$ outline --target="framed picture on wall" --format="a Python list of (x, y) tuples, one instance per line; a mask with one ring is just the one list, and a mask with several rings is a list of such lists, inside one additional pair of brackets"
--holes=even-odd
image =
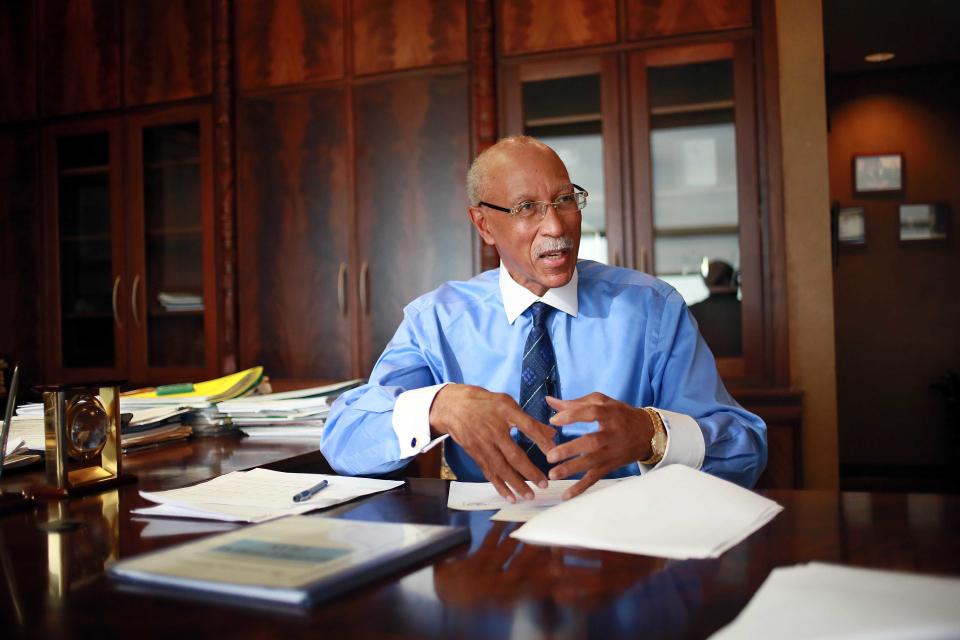
[(946, 205), (936, 204), (900, 204), (899, 209), (899, 239), (903, 242), (945, 241), (948, 237), (948, 211)]
[(854, 155), (853, 162), (854, 190), (857, 194), (871, 194), (894, 193), (903, 191), (904, 158), (901, 153), (889, 153), (874, 155)]
[(864, 208), (860, 207), (839, 208), (836, 217), (836, 226), (837, 242), (842, 246), (864, 246), (866, 241)]

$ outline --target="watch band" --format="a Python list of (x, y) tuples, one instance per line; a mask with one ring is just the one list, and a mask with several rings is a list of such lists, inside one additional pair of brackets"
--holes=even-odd
[(647, 459), (639, 461), (642, 465), (656, 465), (662, 460), (666, 452), (667, 438), (668, 440), (666, 429), (661, 416), (657, 411), (650, 407), (644, 407), (640, 408), (649, 416), (653, 427), (650, 443), (651, 447), (651, 454)]

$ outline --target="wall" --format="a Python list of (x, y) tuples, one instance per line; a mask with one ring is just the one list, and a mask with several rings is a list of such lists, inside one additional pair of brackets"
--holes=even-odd
[(791, 384), (804, 390), (803, 456), (805, 485), (811, 488), (834, 488), (838, 485), (837, 425), (833, 306), (827, 164), (826, 118), (824, 93), (822, 24), (820, 4), (804, 0), (776, 0), (779, 68), (779, 96), (781, 112), (784, 230), (786, 247), (790, 368)]
[[(957, 159), (960, 155), (960, 65), (839, 76), (831, 82), (829, 143), (831, 199), (845, 206), (860, 206), (865, 208), (866, 246), (855, 249), (840, 249), (836, 273), (837, 363), (840, 425), (840, 460), (846, 464), (934, 464), (948, 462), (950, 454), (942, 400), (928, 386), (949, 369), (960, 370), (960, 246), (955, 237), (960, 200)], [(866, 197), (854, 196), (851, 172), (853, 154), (899, 151), (904, 155), (904, 189), (902, 194)], [(946, 202), (951, 208), (953, 237), (945, 243), (904, 246), (898, 236), (898, 204), (906, 202)]]

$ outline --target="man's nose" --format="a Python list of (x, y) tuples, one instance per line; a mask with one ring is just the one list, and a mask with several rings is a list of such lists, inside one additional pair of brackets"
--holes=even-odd
[[(546, 207), (546, 210), (540, 222), (540, 230), (548, 235), (561, 235), (564, 228), (563, 218), (558, 212), (555, 205), (551, 204)], [(559, 234), (548, 233), (552, 231), (559, 231)]]

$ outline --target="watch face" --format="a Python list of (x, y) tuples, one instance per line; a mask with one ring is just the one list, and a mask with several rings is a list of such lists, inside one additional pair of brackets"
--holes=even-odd
[(72, 457), (85, 460), (95, 457), (102, 449), (106, 441), (110, 423), (109, 417), (98, 397), (94, 395), (82, 394), (71, 399), (67, 404), (66, 417), (66, 436), (69, 452)]

